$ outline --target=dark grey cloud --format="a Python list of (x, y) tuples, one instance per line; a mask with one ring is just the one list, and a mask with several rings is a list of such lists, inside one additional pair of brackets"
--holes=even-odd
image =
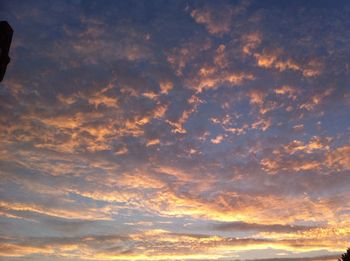
[(304, 260), (302, 261), (313, 260), (335, 260), (340, 257), (338, 256), (340, 255), (327, 255), (325, 256), (316, 256), (312, 257), (294, 258), (281, 258), (263, 259), (248, 259), (251, 260), (268, 261), (297, 261)]
[(288, 233), (291, 232), (305, 231), (313, 229), (318, 227), (308, 226), (292, 225), (270, 224), (269, 225), (253, 223), (237, 222), (227, 222), (225, 223), (221, 223), (213, 225), (214, 229), (222, 231), (243, 232), (249, 231), (264, 232)]

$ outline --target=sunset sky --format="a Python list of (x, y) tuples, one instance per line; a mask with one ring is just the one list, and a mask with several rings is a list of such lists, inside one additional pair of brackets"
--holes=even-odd
[(0, 20), (7, 20), (14, 30), (10, 53), (11, 61), (4, 79), (0, 84), (0, 260), (9, 261), (168, 260), (281, 260), (335, 260), (350, 244), (350, 1), (332, 0), (300, 0), (184, 1), (180, 0), (98, 1), (31, 1), (1, 0), (0, 5)]

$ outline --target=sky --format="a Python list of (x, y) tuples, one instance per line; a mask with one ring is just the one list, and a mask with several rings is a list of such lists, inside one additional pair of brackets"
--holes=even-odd
[(11, 60), (4, 79), (0, 84), (0, 260), (12, 261), (165, 260), (283, 260), (333, 260), (350, 246), (350, 47), (350, 1), (331, 0), (181, 1), (142, 0), (98, 1), (32, 1), (0, 1), (0, 20), (8, 20), (14, 31), (10, 54)]

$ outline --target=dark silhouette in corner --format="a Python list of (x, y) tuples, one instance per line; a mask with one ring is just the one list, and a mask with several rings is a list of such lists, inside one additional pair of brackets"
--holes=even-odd
[(7, 66), (10, 61), (9, 55), (9, 51), (12, 39), (13, 31), (13, 30), (9, 24), (5, 21), (0, 21), (0, 83), (3, 79), (6, 71)]
[(346, 253), (343, 254), (340, 259), (337, 260), (339, 261), (350, 261), (350, 248), (348, 248)]

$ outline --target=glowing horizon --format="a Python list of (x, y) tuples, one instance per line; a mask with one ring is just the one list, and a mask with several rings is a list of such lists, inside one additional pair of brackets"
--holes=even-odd
[(350, 3), (346, 1), (279, 1), (275, 0), (207, 1), (78, 1), (14, 1), (0, 2), (0, 18), (9, 22), (15, 31), (10, 52), (11, 60), (0, 89), (0, 260), (18, 261), (29, 260), (47, 261), (128, 260), (276, 260), (334, 260), (350, 246), (350, 85), (350, 32), (349, 27)]

